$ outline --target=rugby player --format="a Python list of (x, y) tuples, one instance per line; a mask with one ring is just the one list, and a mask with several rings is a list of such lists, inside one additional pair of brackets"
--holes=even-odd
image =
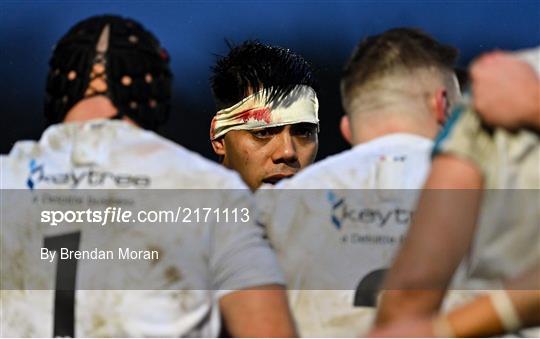
[(377, 289), (383, 274), (408, 227), (417, 189), (421, 188), (429, 169), (432, 140), (436, 135), (450, 108), (461, 93), (452, 67), (458, 52), (452, 47), (441, 44), (425, 33), (415, 29), (397, 28), (365, 39), (359, 43), (345, 67), (341, 81), (342, 103), (347, 115), (342, 119), (341, 132), (353, 148), (312, 165), (290, 179), (281, 181), (271, 190), (258, 190), (257, 194), (262, 213), (259, 222), (267, 227), (269, 238), (285, 271), (291, 307), (301, 335), (312, 337), (352, 337), (365, 334), (373, 321)]
[[(44, 208), (40, 203), (78, 201), (38, 197), (46, 188), (50, 198), (60, 191), (89, 188), (112, 189), (122, 188), (213, 189), (210, 195), (224, 208), (234, 205), (225, 189), (235, 189), (235, 201), (250, 207), (249, 190), (237, 174), (211, 162), (163, 138), (151, 131), (165, 122), (169, 112), (171, 89), (171, 76), (168, 56), (155, 37), (140, 24), (131, 19), (108, 15), (92, 17), (76, 24), (58, 42), (51, 58), (46, 90), (45, 114), (50, 124), (38, 142), (26, 141), (17, 142), (9, 154), (1, 157), (2, 189), (2, 312), (0, 328), (4, 337), (143, 337), (218, 336), (221, 314), (232, 336), (295, 336), (294, 328), (287, 305), (282, 276), (272, 251), (263, 238), (262, 229), (251, 222), (219, 224), (215, 222), (191, 224), (175, 224), (171, 234), (161, 234), (145, 224), (137, 234), (132, 226), (117, 233), (104, 228), (92, 233), (93, 226), (66, 225), (44, 231), (32, 211)], [(68, 228), (81, 248), (89, 245), (90, 234), (104, 234), (107, 241), (113, 244), (129, 239), (131, 243), (162, 248), (159, 261), (140, 265), (147, 274), (126, 271), (128, 264), (118, 265), (100, 274), (84, 274), (89, 264), (79, 260), (72, 278), (82, 290), (53, 290), (42, 287), (54, 285), (55, 266), (30, 266), (42, 242), (63, 236)], [(131, 191), (135, 200), (146, 199), (151, 192)], [(27, 201), (16, 194), (25, 190), (37, 198)], [(133, 285), (114, 284), (115, 276)], [(141, 279), (133, 283), (131, 273)], [(56, 282), (64, 287), (67, 282), (60, 279)], [(207, 193), (205, 202), (214, 200)], [(57, 277), (62, 273), (59, 265)], [(148, 286), (158, 287), (149, 291)], [(31, 248), (27, 244), (38, 244)]]
[[(482, 56), (471, 65), (470, 72), (472, 79), (472, 103), (461, 105), (442, 132), (434, 149), (433, 165), (420, 200), (418, 212), (407, 239), (389, 273), (377, 321), (379, 325), (396, 324), (408, 317), (429, 317), (438, 311), (447, 289), (468, 290), (473, 295), (478, 294), (478, 289), (491, 290), (503, 300), (502, 310), (492, 328), (483, 328), (481, 333), (498, 333), (511, 332), (538, 322), (538, 290), (538, 270), (534, 278), (532, 304), (536, 303), (536, 317), (531, 318), (514, 309), (515, 294), (522, 291), (503, 292), (502, 283), (539, 265), (538, 236), (540, 174), (538, 165), (540, 160), (540, 141), (538, 132), (540, 128), (540, 48), (514, 54), (497, 52)], [(462, 323), (453, 321), (446, 326), (457, 335), (478, 335)], [(500, 309), (501, 301), (487, 304), (486, 316), (490, 307)]]
[(263, 184), (274, 184), (284, 178), (289, 178), (314, 161), (318, 147), (318, 102), (316, 90), (316, 81), (311, 67), (301, 56), (281, 47), (271, 46), (254, 41), (247, 41), (240, 45), (230, 49), (228, 55), (218, 60), (214, 66), (211, 86), (218, 111), (212, 120), (210, 133), (213, 149), (224, 166), (236, 170), (253, 191)]

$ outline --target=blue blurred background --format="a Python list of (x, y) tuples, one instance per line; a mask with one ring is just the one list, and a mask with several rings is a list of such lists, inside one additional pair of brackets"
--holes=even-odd
[(110, 13), (132, 17), (142, 23), (157, 36), (170, 53), (174, 75), (174, 101), (170, 123), (160, 131), (165, 136), (208, 157), (213, 158), (208, 138), (209, 123), (214, 111), (208, 80), (216, 55), (225, 55), (227, 51), (225, 39), (238, 43), (246, 39), (258, 39), (263, 42), (283, 46), (300, 53), (314, 65), (321, 83), (320, 110), (321, 126), (319, 159), (347, 148), (338, 133), (338, 123), (343, 112), (340, 104), (338, 83), (341, 68), (357, 42), (367, 35), (376, 34), (393, 27), (410, 26), (421, 28), (441, 41), (458, 47), (460, 51), (459, 64), (464, 67), (478, 54), (493, 49), (519, 49), (538, 45), (540, 41), (540, 1), (251, 1), (206, 1), (200, 2), (166, 1), (69, 2), (65, 1), (1, 1), (0, 6), (1, 73), (0, 90), (2, 96), (1, 115), (1, 153), (7, 153), (17, 139), (37, 139), (45, 126), (42, 116), (43, 93), (48, 60), (54, 43), (76, 22), (91, 15)]

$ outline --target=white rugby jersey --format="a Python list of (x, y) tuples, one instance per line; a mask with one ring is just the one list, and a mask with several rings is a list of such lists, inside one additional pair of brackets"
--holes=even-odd
[[(434, 150), (434, 154), (448, 154), (472, 162), (481, 172), (484, 188), (474, 240), (470, 251), (458, 268), (451, 287), (464, 292), (449, 294), (445, 301), (449, 308), (468, 300), (484, 290), (501, 289), (504, 281), (515, 276), (532, 267), (540, 262), (540, 222), (540, 209), (538, 208), (540, 200), (540, 138), (539, 133), (525, 129), (514, 131), (508, 131), (502, 128), (488, 128), (483, 124), (479, 115), (471, 109), (455, 112), (438, 137)], [(516, 56), (531, 65), (540, 77), (540, 47), (517, 52)], [(529, 335), (535, 337), (540, 335), (540, 329), (537, 329)]]
[(301, 335), (311, 337), (355, 337), (367, 333), (375, 314), (373, 306), (376, 293), (374, 286), (382, 279), (383, 270), (388, 267), (408, 227), (413, 207), (429, 169), (432, 141), (420, 136), (400, 133), (384, 136), (360, 145), (308, 167), (291, 179), (282, 181), (272, 189), (257, 191), (257, 200), (261, 208), (260, 222), (267, 227), (268, 235), (284, 271), (289, 291), (290, 304)]
[[(97, 120), (88, 122), (55, 125), (47, 129), (39, 142), (28, 141), (18, 142), (9, 154), (1, 157), (2, 209), (2, 285), (9, 288), (1, 292), (2, 315), (0, 326), (2, 337), (52, 337), (55, 317), (74, 317), (74, 336), (79, 337), (139, 337), (218, 336), (220, 327), (218, 299), (229, 291), (269, 284), (283, 284), (283, 279), (272, 251), (264, 239), (262, 229), (251, 222), (219, 223), (215, 221), (201, 222), (177, 222), (153, 232), (152, 224), (101, 226), (72, 223), (54, 227), (38, 224), (35, 211), (58, 208), (77, 203), (79, 189), (97, 188), (106, 190), (92, 190), (84, 199), (102, 199), (98, 191), (108, 192), (107, 200), (124, 193), (130, 193), (139, 200), (134, 206), (157, 209), (176, 206), (176, 201), (163, 201), (162, 194), (152, 189), (194, 189), (182, 203), (192, 208), (209, 206), (223, 208), (238, 206), (252, 207), (249, 192), (238, 175), (149, 131), (138, 128), (121, 121)], [(76, 292), (71, 315), (63, 313), (70, 308), (55, 309), (54, 278), (61, 270), (56, 262), (37, 264), (41, 269), (31, 266), (40, 261), (38, 250), (42, 243), (66, 233), (80, 235), (79, 249), (90, 248), (89, 241), (113, 248), (119, 244), (159, 252), (159, 260), (146, 261), (132, 260), (120, 265), (116, 262), (92, 269), (90, 260), (78, 260), (76, 268)], [(91, 208), (104, 209), (106, 205), (92, 200)], [(61, 198), (60, 191), (72, 193), (73, 197)], [(115, 188), (148, 189), (153, 190), (114, 190)], [(159, 286), (151, 290), (147, 286)]]

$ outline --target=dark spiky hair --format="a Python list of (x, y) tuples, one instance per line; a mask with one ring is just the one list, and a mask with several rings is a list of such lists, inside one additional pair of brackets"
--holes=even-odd
[(317, 83), (310, 64), (301, 56), (287, 49), (281, 47), (265, 45), (257, 41), (248, 40), (238, 46), (233, 46), (229, 44), (230, 50), (227, 56), (218, 59), (212, 70), (211, 84), (213, 93), (218, 109), (230, 107), (249, 95), (250, 91), (255, 93), (265, 89), (269, 102), (279, 100), (288, 94), (296, 85), (304, 85), (312, 87), (317, 91)]

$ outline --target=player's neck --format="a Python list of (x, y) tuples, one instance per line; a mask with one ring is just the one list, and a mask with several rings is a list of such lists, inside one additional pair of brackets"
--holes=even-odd
[[(114, 117), (117, 113), (117, 109), (107, 97), (101, 96), (94, 96), (96, 97), (87, 98), (82, 100), (72, 107), (65, 117), (64, 122), (80, 122), (98, 119), (108, 119)], [(122, 118), (129, 123), (136, 125), (131, 119), (126, 117)]]
[(438, 130), (436, 122), (424, 121), (411, 121), (396, 119), (387, 119), (389, 120), (374, 122), (365, 122), (357, 124), (353, 129), (352, 140), (353, 145), (355, 145), (368, 142), (381, 137), (393, 134), (402, 133), (411, 134), (425, 137), (430, 139), (434, 139)]

